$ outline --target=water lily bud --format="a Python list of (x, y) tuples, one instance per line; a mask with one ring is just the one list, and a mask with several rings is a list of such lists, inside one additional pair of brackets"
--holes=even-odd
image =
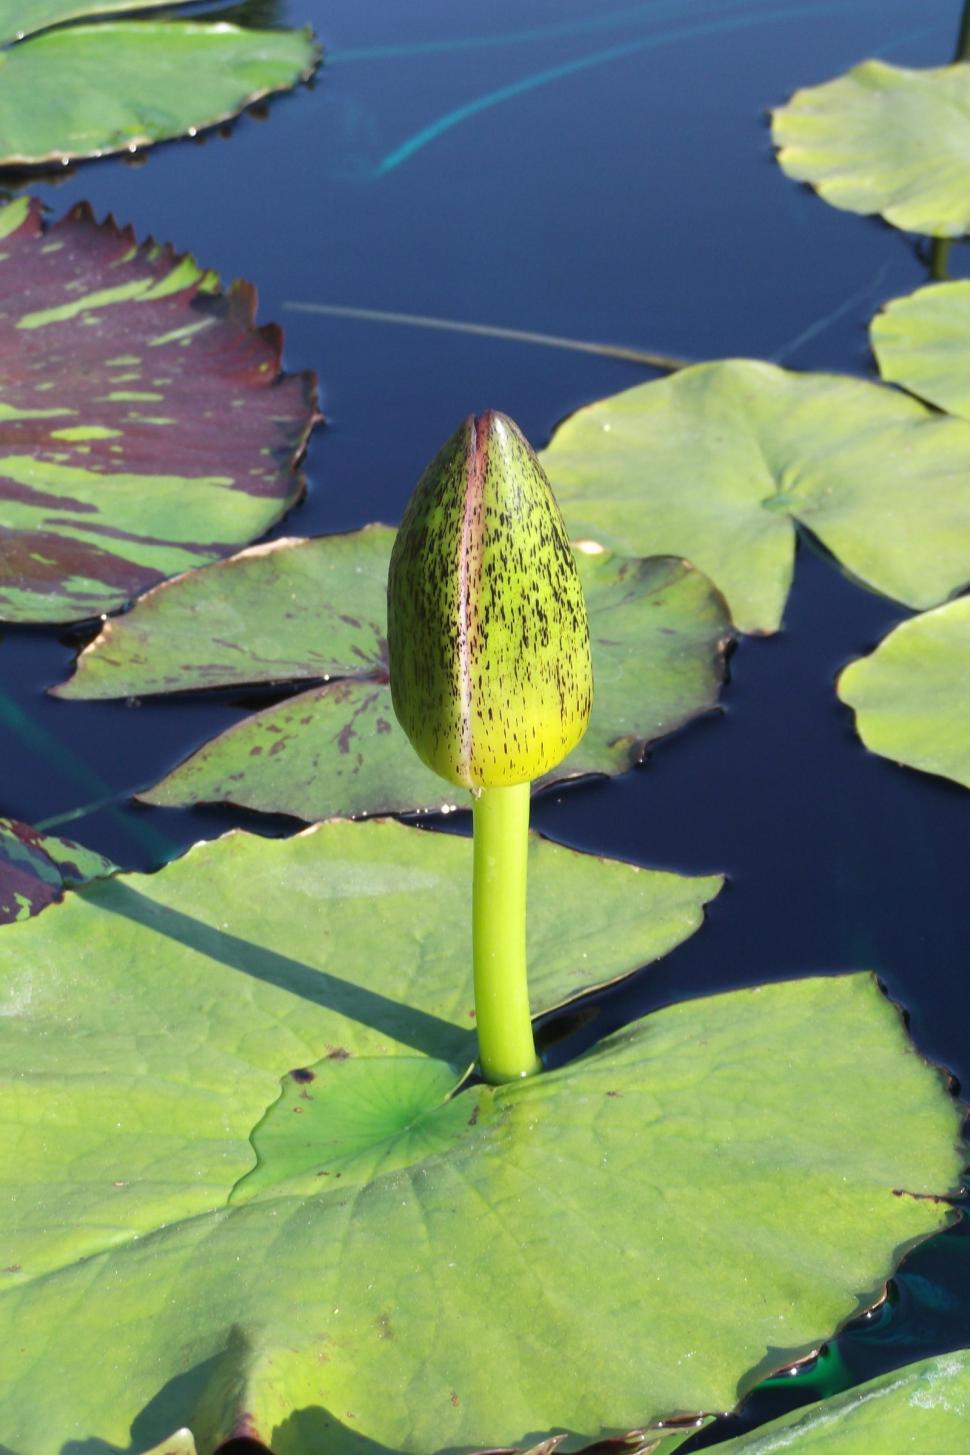
[(561, 515), (541, 465), (516, 424), (493, 410), (467, 419), (425, 470), (410, 500), (392, 553), (388, 583), (388, 638), (391, 688), (395, 712), (421, 759), (450, 782), (474, 788), (508, 786), (533, 780), (555, 767), (583, 737), (593, 694), (586, 605)]

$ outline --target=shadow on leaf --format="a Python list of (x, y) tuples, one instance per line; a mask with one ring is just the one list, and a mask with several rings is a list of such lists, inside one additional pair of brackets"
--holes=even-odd
[(196, 953), (356, 1021), (421, 1053), (434, 1058), (460, 1034), (453, 1025), (431, 1014), (274, 951), (268, 947), (215, 928), (181, 912), (159, 904), (120, 881), (112, 881), (88, 901), (109, 913), (117, 914), (189, 948)]

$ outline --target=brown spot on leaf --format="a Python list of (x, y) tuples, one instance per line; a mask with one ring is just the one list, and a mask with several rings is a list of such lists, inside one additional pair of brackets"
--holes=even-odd
[(328, 1043), (327, 1050), (327, 1059), (334, 1060), (344, 1060), (349, 1058), (350, 1052), (344, 1047), (329, 1045)]
[(912, 1192), (905, 1189), (892, 1189), (893, 1196), (901, 1198), (905, 1197), (917, 1200), (923, 1200), (942, 1205), (951, 1203), (951, 1199), (942, 1195), (931, 1193), (922, 1193)]
[(308, 1068), (296, 1068), (290, 1072), (290, 1076), (297, 1082), (305, 1083), (312, 1082), (315, 1078), (315, 1072)]

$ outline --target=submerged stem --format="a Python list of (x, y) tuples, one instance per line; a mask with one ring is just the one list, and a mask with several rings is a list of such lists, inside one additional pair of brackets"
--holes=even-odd
[(530, 786), (528, 782), (514, 786), (482, 788), (473, 801), (474, 859), (473, 882), (473, 961), (475, 1002), (482, 1077), (494, 1084), (517, 1080), (540, 1069), (534, 1043), (528, 994), (526, 956), (526, 902)]

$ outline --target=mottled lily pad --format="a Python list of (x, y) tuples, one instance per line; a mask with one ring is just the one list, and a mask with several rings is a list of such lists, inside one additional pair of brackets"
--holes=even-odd
[(839, 696), (855, 711), (858, 731), (865, 745), (874, 752), (923, 771), (944, 775), (970, 788), (970, 597), (966, 596), (935, 610), (908, 620), (893, 630), (872, 654), (853, 663), (843, 671), (838, 683)]
[(970, 64), (919, 70), (897, 67), (878, 60), (868, 60), (832, 81), (796, 92), (787, 104), (773, 111), (772, 132), (781, 168), (791, 177), (810, 184), (832, 205), (861, 214), (878, 213), (897, 228), (942, 237), (958, 237), (970, 230)]
[(0, 925), (27, 918), (60, 899), (65, 888), (114, 872), (116, 866), (99, 854), (84, 848), (69, 840), (43, 834), (30, 826), (9, 818), (0, 818)]
[(800, 375), (757, 361), (735, 360), (695, 366), (599, 401), (565, 419), (541, 457), (574, 539), (588, 538), (630, 555), (678, 554), (694, 562), (725, 594), (739, 629), (769, 633), (779, 626), (792, 575), (796, 522), (810, 529), (855, 578), (916, 608), (938, 604), (970, 579), (970, 427), (963, 421), (945, 419), (894, 390), (858, 379), (822, 374)]
[(897, 1369), (832, 1398), (795, 1411), (738, 1438), (712, 1447), (721, 1455), (845, 1455), (954, 1455), (963, 1446), (970, 1423), (970, 1351), (963, 1349)]
[[(309, 679), (334, 679), (246, 719), (205, 746), (154, 788), (141, 795), (144, 801), (171, 806), (220, 800), (312, 819), (433, 808), (468, 800), (463, 791), (442, 783), (415, 755), (393, 714), (387, 678), (385, 632), (387, 567), (394, 531), (379, 525), (344, 536), (282, 541), (252, 549), (203, 572), (192, 573), (150, 592), (128, 615), (109, 622), (80, 658), (76, 675), (55, 693), (64, 697), (88, 699)], [(584, 741), (545, 781), (623, 772), (644, 757), (647, 744), (715, 705), (731, 628), (723, 600), (702, 575), (678, 559), (628, 560), (604, 552), (578, 553), (577, 562), (589, 609), (595, 682), (593, 716)]]
[(5, 546), (0, 567), (0, 620), (66, 623), (114, 610), (166, 576), (226, 555), (264, 532), (298, 497), (302, 484), (294, 468), (316, 416), (314, 376), (279, 377), (281, 337), (276, 327), (254, 327), (255, 291), (240, 282), (221, 295), (216, 277), (166, 246), (142, 243), (110, 221), (97, 225), (83, 203), (50, 229), (42, 228), (39, 203), (24, 198), (0, 211), (0, 523)]
[[(0, 937), (0, 982), (7, 1001), (2, 1108), (18, 1154), (2, 1157), (0, 1337), (5, 1348), (0, 1424), (15, 1455), (52, 1455), (82, 1437), (115, 1448), (144, 1447), (187, 1428), (204, 1455), (235, 1434), (262, 1440), (279, 1455), (349, 1455), (369, 1443), (390, 1452), (535, 1444), (555, 1431), (579, 1443), (650, 1426), (661, 1416), (729, 1407), (759, 1369), (812, 1347), (881, 1286), (897, 1249), (948, 1220), (942, 1194), (959, 1178), (958, 1114), (939, 1077), (910, 1052), (900, 1018), (867, 975), (793, 982), (678, 1004), (616, 1034), (569, 1066), (502, 1089), (459, 1084), (472, 1047), (467, 900), (469, 841), (378, 822), (330, 824), (285, 841), (237, 835), (199, 847), (157, 874), (101, 880)], [(530, 928), (535, 1006), (548, 1006), (625, 970), (691, 930), (716, 882), (652, 875), (536, 842), (532, 847)], [(665, 899), (672, 933), (657, 938)]]
[(965, 418), (970, 418), (970, 279), (929, 285), (888, 303), (870, 324), (871, 344), (883, 379), (898, 384), (937, 407)]
[(115, 12), (157, 8), (158, 0), (100, 4), (69, 0), (14, 0), (0, 17), (0, 42), (18, 41), (0, 52), (0, 166), (28, 166), (102, 156), (189, 134), (224, 121), (271, 92), (289, 89), (312, 74), (321, 54), (310, 31), (253, 31), (222, 22), (163, 20), (114, 20), (44, 29), (58, 22)]

